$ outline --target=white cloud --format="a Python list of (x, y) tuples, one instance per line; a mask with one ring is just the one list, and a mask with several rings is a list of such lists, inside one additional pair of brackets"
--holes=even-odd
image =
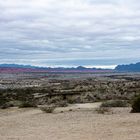
[[(51, 59), (58, 60), (63, 59), (67, 61), (73, 59), (77, 61), (84, 58), (90, 60), (96, 59), (97, 60), (105, 60), (113, 62), (114, 57), (116, 61), (111, 65), (128, 62), (126, 59), (128, 59), (132, 61), (136, 61), (140, 59), (140, 53), (139, 55), (140, 47), (139, 48), (140, 40), (140, 1), (138, 0), (69, 0), (11, 0), (0, 0), (0, 58), (3, 60), (7, 60), (7, 62), (20, 62), (18, 61), (25, 63), (24, 59), (31, 64), (33, 64), (33, 60), (36, 60), (36, 64), (41, 65), (44, 60), (48, 61)], [(108, 62), (104, 61), (99, 65), (106, 65)], [(62, 65), (64, 63), (61, 61)], [(120, 59), (122, 60), (120, 63)]]

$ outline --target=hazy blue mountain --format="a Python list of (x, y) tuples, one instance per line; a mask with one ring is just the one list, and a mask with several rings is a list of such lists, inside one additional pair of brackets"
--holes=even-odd
[(47, 67), (40, 67), (28, 65), (24, 65), (14, 64), (0, 64), (0, 68), (10, 68), (8, 69), (12, 68), (17, 69), (17, 68), (24, 69), (31, 69), (40, 70), (55, 71), (91, 71), (95, 70), (93, 71), (100, 70), (108, 70), (110, 69), (106, 69), (94, 68), (88, 68), (81, 66), (75, 67), (77, 68), (71, 67), (72, 68), (59, 67), (55, 68)]
[(115, 69), (117, 71), (121, 71), (134, 72), (140, 72), (140, 62), (139, 62), (135, 64), (122, 65), (118, 65)]
[[(11, 64), (0, 64), (0, 68), (10, 68), (8, 69), (12, 68), (29, 69), (41, 70), (54, 71), (94, 71), (98, 70), (96, 71), (105, 70), (109, 70), (109, 69), (93, 68), (88, 68), (81, 66), (79, 66), (75, 68), (74, 67), (70, 68), (60, 67), (56, 68), (46, 67), (42, 67), (27, 65)], [(120, 71), (123, 72), (121, 71), (128, 72), (140, 72), (140, 62), (139, 62), (135, 64), (122, 65), (118, 65), (114, 70), (116, 71)]]
[(29, 65), (25, 65), (13, 64), (0, 64), (0, 68), (40, 68), (38, 67)]

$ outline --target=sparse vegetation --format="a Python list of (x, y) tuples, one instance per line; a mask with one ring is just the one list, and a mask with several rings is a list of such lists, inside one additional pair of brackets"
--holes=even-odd
[(18, 107), (21, 108), (26, 108), (33, 107), (37, 107), (34, 103), (26, 101), (22, 101), (21, 104), (20, 103)]
[(5, 109), (9, 107), (9, 104), (7, 103), (8, 101), (6, 97), (7, 96), (5, 96), (2, 94), (0, 94), (0, 107), (1, 109)]
[(57, 106), (51, 105), (47, 105), (49, 106), (44, 106), (40, 107), (41, 110), (46, 113), (53, 113), (53, 112), (56, 107)]
[(47, 104), (57, 104), (61, 102), (62, 101), (63, 101), (61, 96), (57, 96), (53, 97), (49, 99), (48, 98)]
[(128, 107), (128, 102), (123, 100), (108, 100), (110, 101), (106, 101), (101, 104), (101, 107)]
[(11, 107), (16, 107), (20, 106), (23, 102), (18, 100), (15, 100), (7, 102)]
[[(0, 88), (0, 107), (6, 106), (8, 107), (9, 102), (14, 101), (19, 101), (23, 102), (26, 101), (30, 103), (34, 102), (38, 105), (42, 105), (47, 104), (49, 105), (54, 104), (57, 106), (63, 107), (67, 106), (67, 103), (73, 104), (76, 103), (91, 103), (96, 101), (115, 100), (115, 102), (110, 104), (110, 101), (102, 104), (106, 106), (119, 107), (125, 107), (126, 105), (125, 101), (116, 101), (117, 100), (130, 100), (135, 96), (137, 95), (140, 90), (140, 80), (136, 80), (139, 78), (137, 77), (127, 81), (129, 76), (127, 75), (121, 75), (99, 76), (98, 79), (92, 77), (96, 76), (90, 75), (91, 78), (85, 78), (86, 76), (83, 74), (79, 74), (79, 73), (72, 75), (74, 74), (53, 74), (39, 73), (37, 79), (35, 74), (31, 75), (28, 72), (27, 75), (25, 73), (25, 77), (20, 77), (20, 80), (16, 79), (16, 76), (20, 76), (20, 74), (15, 76), (15, 80), (1, 80), (0, 83), (0, 87), (4, 87), (5, 88)], [(42, 80), (41, 79), (43, 75), (46, 76), (47, 74), (47, 78)], [(11, 106), (20, 106), (15, 104), (11, 103), (10, 103)], [(80, 78), (84, 75), (84, 79)], [(77, 79), (74, 77), (80, 77)], [(126, 79), (126, 80), (122, 80), (122, 79)], [(67, 79), (62, 79), (65, 78)]]
[(107, 107), (100, 107), (95, 110), (98, 114), (105, 114), (110, 112), (110, 109)]
[(68, 105), (67, 101), (61, 101), (55, 105), (58, 107), (67, 107)]

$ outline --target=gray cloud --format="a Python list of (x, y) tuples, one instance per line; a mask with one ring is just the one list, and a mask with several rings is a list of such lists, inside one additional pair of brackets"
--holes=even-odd
[(1, 63), (18, 63), (38, 65), (49, 66), (62, 65), (94, 65), (115, 65), (123, 63), (129, 63), (139, 61), (140, 57), (140, 45), (140, 30), (139, 32), (140, 24), (140, 0), (75, 0), (29, 0), (13, 0), (11, 3), (11, 0), (0, 0), (0, 59)]

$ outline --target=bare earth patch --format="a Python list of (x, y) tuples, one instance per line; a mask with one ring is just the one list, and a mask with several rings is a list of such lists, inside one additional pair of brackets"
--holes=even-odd
[(96, 102), (98, 103), (91, 103), (77, 104), (71, 104), (67, 107), (59, 107), (54, 110), (54, 113), (57, 113), (71, 111), (84, 110), (93, 110), (101, 105), (101, 102)]
[[(130, 108), (120, 108), (110, 109), (114, 113), (108, 115), (98, 114), (93, 111), (99, 104), (85, 104), (85, 106), (82, 104), (78, 105), (73, 105), (64, 109), (60, 108), (57, 108), (54, 113), (50, 114), (44, 113), (38, 109), (21, 109), (13, 108), (4, 110), (0, 110), (0, 140), (140, 140), (140, 114), (133, 114), (129, 113)], [(72, 112), (67, 110), (72, 109)], [(62, 111), (65, 113), (58, 113)]]

